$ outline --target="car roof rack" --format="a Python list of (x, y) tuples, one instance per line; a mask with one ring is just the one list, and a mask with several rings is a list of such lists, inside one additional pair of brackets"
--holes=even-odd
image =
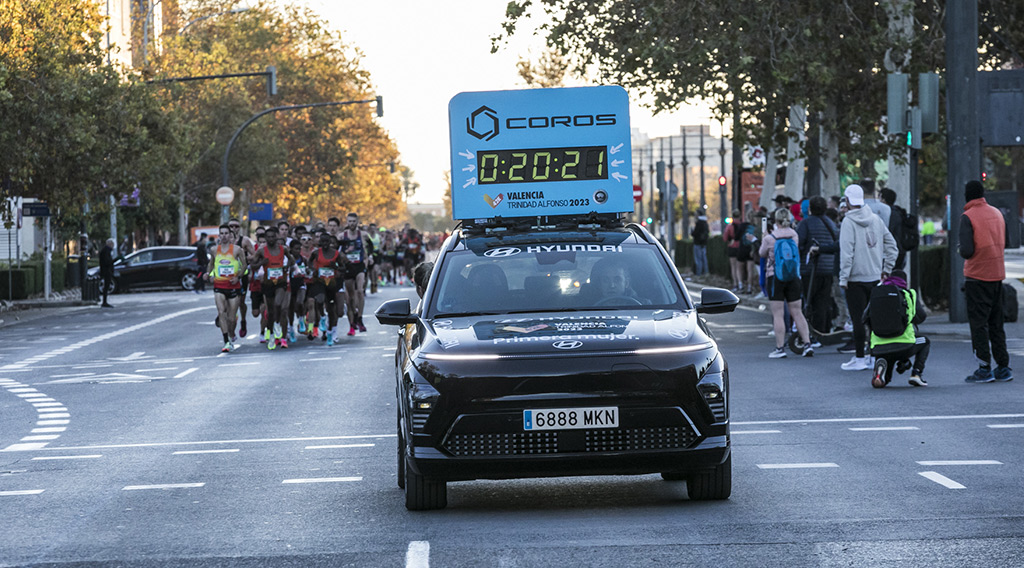
[(624, 226), (623, 219), (619, 213), (603, 213), (591, 212), (586, 214), (507, 218), (499, 217), (462, 221), (462, 231), (465, 236), (499, 236), (516, 232), (535, 231), (599, 230), (620, 228)]

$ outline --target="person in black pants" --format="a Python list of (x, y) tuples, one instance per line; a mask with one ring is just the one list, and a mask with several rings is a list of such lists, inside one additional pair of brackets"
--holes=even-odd
[(200, 293), (205, 292), (205, 283), (204, 274), (209, 262), (207, 247), (207, 234), (202, 232), (196, 243), (196, 257), (198, 266), (197, 279), (194, 288), (195, 293)]
[(827, 203), (823, 197), (815, 196), (809, 200), (809, 215), (802, 220), (797, 227), (802, 261), (801, 274), (806, 301), (809, 305), (811, 317), (810, 324), (813, 329), (821, 333), (829, 333), (831, 329), (832, 286), (835, 257), (839, 249), (838, 236), (838, 229), (825, 215)]
[(113, 239), (107, 239), (104, 247), (100, 252), (99, 256), (100, 274), (102, 285), (101, 291), (102, 295), (102, 302), (101, 306), (108, 308), (113, 306), (108, 303), (108, 295), (114, 276), (114, 258), (113, 254), (115, 242)]

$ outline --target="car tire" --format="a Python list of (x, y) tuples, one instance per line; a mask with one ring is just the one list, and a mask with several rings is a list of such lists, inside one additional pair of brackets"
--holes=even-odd
[(397, 483), (399, 488), (404, 489), (406, 488), (406, 467), (405, 444), (401, 426), (401, 418), (399, 417), (397, 438), (398, 442), (397, 459)]
[[(107, 293), (109, 295), (113, 294), (120, 290), (122, 287), (119, 282), (117, 278), (111, 278), (109, 282)], [(101, 287), (103, 286), (103, 282), (101, 279), (100, 286)]]
[(728, 499), (731, 494), (731, 454), (725, 461), (713, 469), (695, 474), (687, 479), (687, 492), (690, 500), (719, 500)]
[(428, 480), (421, 474), (417, 472), (406, 461), (405, 468), (406, 509), (412, 511), (444, 509), (447, 505), (447, 487), (445, 481), (434, 481)]
[(185, 272), (181, 274), (180, 283), (182, 287), (185, 291), (190, 291), (194, 290), (197, 280), (197, 276), (195, 272)]

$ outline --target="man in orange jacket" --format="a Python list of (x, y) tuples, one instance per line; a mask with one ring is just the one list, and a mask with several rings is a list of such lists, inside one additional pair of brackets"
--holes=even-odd
[[(958, 253), (964, 258), (965, 293), (973, 350), (980, 367), (964, 380), (969, 383), (1003, 382), (1012, 380), (1003, 322), (1003, 281), (1005, 277), (1004, 251), (1006, 235), (1005, 222), (1001, 212), (987, 203), (984, 197), (984, 188), (980, 181), (972, 180), (965, 185), (965, 207), (960, 222)], [(990, 365), (993, 357), (997, 365), (994, 372)]]

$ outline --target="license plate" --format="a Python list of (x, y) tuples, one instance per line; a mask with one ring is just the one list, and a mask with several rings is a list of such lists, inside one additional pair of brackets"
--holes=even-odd
[(523, 410), (524, 431), (580, 429), (609, 428), (617, 428), (619, 424), (618, 407), (600, 407), (596, 408), (570, 408)]

